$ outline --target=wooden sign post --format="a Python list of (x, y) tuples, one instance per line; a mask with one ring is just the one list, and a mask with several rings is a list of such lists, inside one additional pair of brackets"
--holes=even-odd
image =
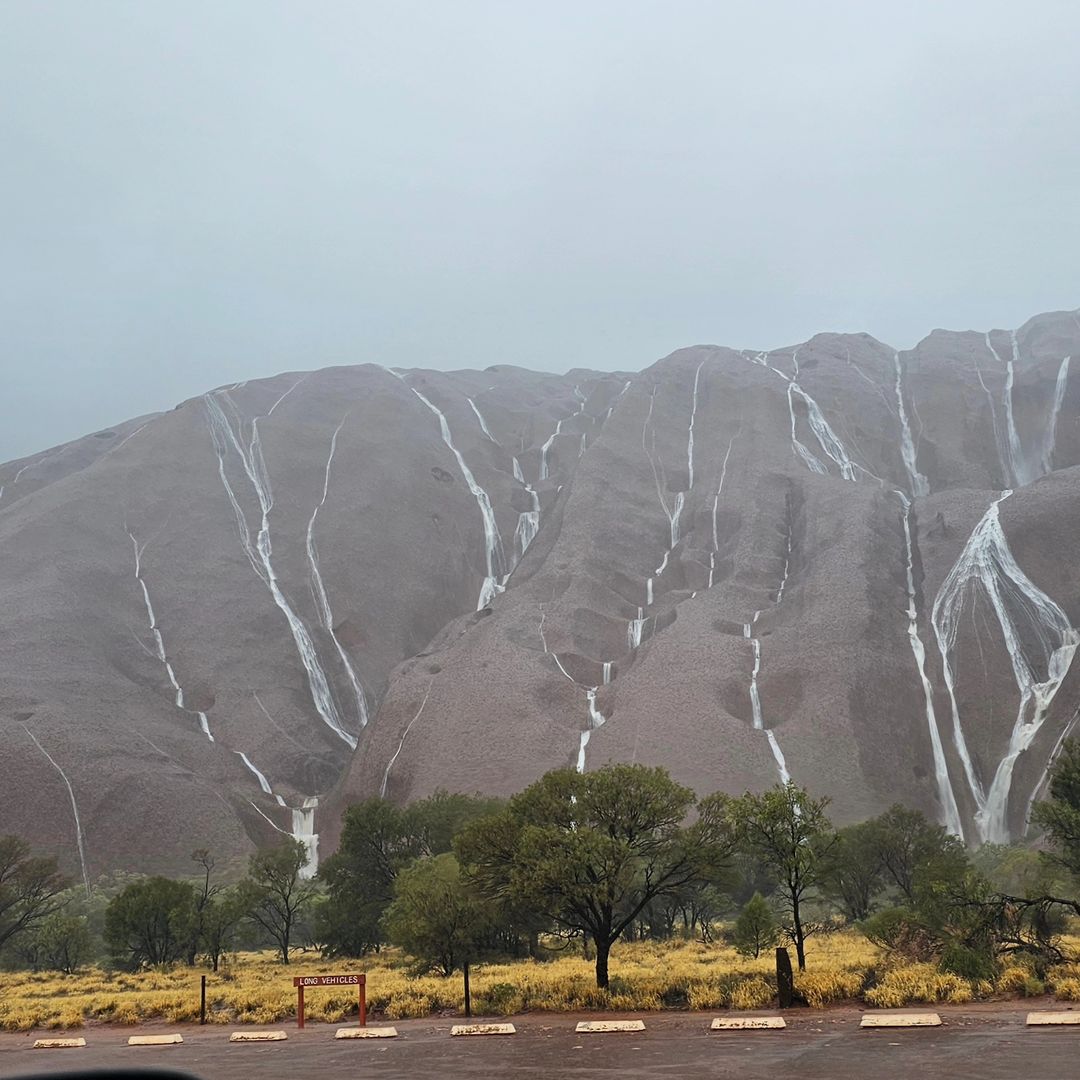
[(340, 986), (358, 986), (359, 1024), (362, 1027), (366, 1026), (366, 974), (350, 974), (348, 975), (327, 975), (295, 977), (293, 981), (297, 991), (297, 1012), (298, 1028), (303, 1029), (305, 1025), (305, 987)]

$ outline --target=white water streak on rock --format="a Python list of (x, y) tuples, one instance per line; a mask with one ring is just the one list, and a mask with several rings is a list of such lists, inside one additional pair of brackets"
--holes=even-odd
[(1013, 393), (1015, 377), (1015, 366), (1019, 359), (1019, 349), (1015, 330), (1010, 331), (1011, 355), (1005, 363), (1006, 373), (1004, 396), (1004, 406), (1008, 455), (1013, 482), (1018, 486), (1024, 486), (1032, 482), (1035, 477), (1023, 450), (1015, 422), (1013, 402)]
[(86, 893), (90, 895), (91, 889), (86, 861), (85, 846), (85, 840), (73, 787), (67, 775), (63, 769), (25, 724), (22, 724), (23, 729), (41, 753), (60, 775), (67, 789), (71, 804), (75, 826), (77, 851), (79, 857), (83, 881)]
[(1039, 475), (1045, 475), (1052, 471), (1054, 453), (1056, 446), (1056, 435), (1058, 420), (1064, 400), (1067, 387), (1071, 357), (1066, 355), (1061, 362), (1056, 380), (1054, 396), (1052, 400), (1050, 421), (1044, 430), (1042, 443), (1039, 456)]
[(902, 521), (905, 543), (905, 563), (909, 643), (916, 663), (924, 700), (924, 711), (931, 745), (939, 799), (945, 819), (943, 823), (950, 832), (962, 839), (964, 835), (961, 817), (949, 774), (948, 767), (936, 716), (933, 689), (926, 667), (926, 650), (919, 631), (917, 596), (914, 577), (914, 546), (910, 520), (911, 502), (903, 492), (897, 491), (902, 507)]
[[(250, 563), (267, 586), (276, 605), (285, 617), (307, 677), (314, 707), (325, 724), (352, 749), (356, 749), (357, 739), (343, 727), (334, 697), (310, 633), (283, 593), (273, 566), (269, 519), (273, 504), (272, 491), (258, 432), (258, 416), (251, 421), (251, 436), (246, 448), (240, 440), (240, 420), (235, 431), (217, 400), (220, 395), (236, 413), (226, 391), (204, 395), (212, 437), (219, 462), (219, 474), (237, 518), (241, 541)], [(227, 475), (225, 464), (230, 447), (234, 450), (257, 498), (261, 513), (260, 528), (254, 545), (241, 507)], [(302, 379), (292, 385), (274, 404), (267, 416), (271, 414)]]
[(722, 494), (726, 479), (728, 464), (734, 440), (738, 432), (731, 437), (724, 457), (718, 487), (713, 500), (711, 520), (712, 530), (712, 549), (710, 553), (708, 588), (712, 588), (714, 582), (716, 558), (719, 552), (718, 527), (717, 517), (719, 500)]
[(493, 443), (498, 446), (499, 444), (491, 432), (482, 414), (472, 398), (467, 396), (467, 400), (478, 421), (484, 435)]
[(318, 850), (319, 836), (315, 829), (315, 811), (320, 803), (316, 796), (308, 796), (303, 801), (300, 808), (291, 808), (292, 829), (290, 834), (304, 846), (307, 856), (307, 862), (298, 875), (303, 879), (309, 880), (315, 877), (318, 869), (319, 855)]
[(592, 733), (604, 724), (606, 719), (596, 706), (597, 687), (592, 687), (586, 691), (588, 726), (580, 735), (578, 756), (576, 768), (579, 773), (583, 773), (585, 769), (586, 750)]
[(791, 782), (791, 776), (786, 765), (786, 761), (778, 742), (774, 732), (770, 728), (766, 733), (767, 740), (776, 763), (781, 783), (785, 785)]
[(290, 807), (282, 796), (274, 792), (267, 778), (243, 751), (234, 751), (245, 766), (255, 777), (263, 793), (272, 797), (281, 808), (289, 810), (291, 830), (283, 830), (275, 823), (252, 801), (251, 804), (276, 830), (292, 837), (303, 845), (306, 853), (306, 862), (299, 875), (303, 879), (312, 879), (318, 871), (318, 835), (315, 831), (315, 811), (319, 804), (318, 796), (305, 796), (299, 807)]
[(608, 409), (606, 415), (606, 419), (610, 419), (614, 410), (618, 403), (629, 389), (631, 385), (631, 380), (626, 380), (622, 388)]
[(158, 626), (147, 584), (142, 576), (141, 559), (145, 544), (141, 548), (130, 529), (125, 529), (133, 545), (135, 568), (135, 577), (141, 587), (149, 624), (156, 647), (156, 657), (163, 665), (170, 684), (174, 692), (174, 703), (177, 708), (189, 714), (194, 711), (199, 720), (200, 730), (212, 742), (214, 741), (205, 712), (198, 710), (190, 710), (186, 707), (184, 693), (171, 663), (167, 658), (163, 636)]
[[(794, 437), (794, 408), (791, 398), (792, 393), (798, 394), (805, 404), (809, 424), (822, 450), (839, 468), (842, 478), (851, 482), (856, 482), (856, 467), (848, 455), (842, 443), (826, 420), (822, 411), (815, 400), (796, 383), (789, 383), (789, 403), (792, 412)], [(814, 456), (820, 466), (820, 461)]]
[(443, 442), (453, 454), (481, 513), (484, 533), (486, 572), (477, 603), (477, 611), (487, 607), (504, 588), (501, 580), (505, 571), (505, 560), (501, 541), (491, 501), (485, 490), (480, 487), (461, 453), (454, 444), (450, 428), (445, 414), (418, 390), (410, 386), (412, 393), (437, 417)]
[(385, 799), (387, 791), (390, 772), (397, 759), (412, 728), (423, 712), (429, 697), (434, 680), (430, 680), (426, 692), (418, 709), (407, 725), (400, 738), (398, 746), (388, 763), (385, 769), (380, 791), (380, 797)]
[[(1040, 428), (1039, 437), (1030, 451), (1025, 450), (1016, 425), (1014, 409), (1014, 392), (1016, 368), (1021, 359), (1016, 331), (1010, 332), (1011, 355), (1004, 361), (993, 347), (989, 332), (985, 336), (985, 344), (997, 362), (1005, 367), (1005, 382), (1003, 394), (1003, 406), (1005, 418), (1005, 435), (1001, 436), (998, 430), (992, 397), (991, 410), (1003, 473), (1014, 485), (1020, 487), (1027, 486), (1051, 471), (1053, 455), (1056, 443), (1056, 427), (1066, 388), (1071, 357), (1065, 356), (1059, 366), (1047, 424)], [(976, 370), (984, 390), (990, 395), (976, 364)]]
[(897, 408), (901, 431), (901, 448), (902, 456), (907, 473), (912, 497), (927, 496), (930, 492), (930, 487), (926, 477), (917, 469), (917, 453), (910, 427), (903, 394), (902, 369), (899, 351), (894, 353), (895, 378), (895, 390), (897, 402)]
[(277, 831), (283, 835), (289, 836), (292, 834), (287, 830), (282, 828), (267, 815), (254, 801), (249, 799), (249, 803), (255, 811)]
[(357, 709), (357, 722), (362, 729), (368, 722), (368, 713), (365, 693), (352, 661), (335, 631), (332, 610), (320, 569), (314, 535), (317, 516), (327, 500), (332, 465), (336, 451), (338, 436), (345, 422), (344, 417), (333, 433), (324, 472), (324, 483), (320, 500), (313, 509), (306, 530), (306, 548), (310, 570), (311, 591), (321, 623), (333, 642), (352, 689)]
[[(1069, 669), (1080, 639), (1062, 609), (1031, 581), (1015, 561), (1000, 523), (1000, 504), (1013, 494), (1009, 489), (994, 501), (973, 531), (957, 561), (940, 588), (933, 607), (932, 622), (942, 660), (944, 677), (951, 704), (954, 742), (976, 805), (976, 825), (981, 841), (1008, 843), (1007, 814), (1014, 766), (1020, 754), (1031, 745)], [(977, 775), (963, 733), (956, 690), (953, 661), (961, 617), (969, 602), (974, 605), (981, 596), (990, 604), (1001, 630), (1019, 693), (1019, 706), (1006, 753), (998, 764), (989, 788), (984, 789)]]
[(791, 428), (791, 436), (793, 453), (803, 461), (811, 471), (819, 475), (828, 475), (828, 469), (798, 437), (796, 429), (797, 419), (793, 397), (795, 386), (794, 382), (789, 382), (787, 391)]
[(694, 429), (698, 400), (699, 383), (701, 370), (704, 365), (704, 360), (696, 367), (692, 395), (691, 413), (688, 431), (688, 490), (693, 489), (694, 477)]
[[(583, 414), (587, 401), (587, 397), (581, 393), (579, 385), (575, 385), (573, 389), (574, 396), (578, 403), (578, 407), (576, 411), (557, 421), (555, 429), (541, 447), (540, 481), (550, 479), (550, 473), (548, 455), (556, 439), (562, 432), (562, 427), (565, 422)], [(579, 458), (585, 449), (584, 434), (583, 432), (579, 453)]]
[[(541, 618), (538, 629), (544, 653), (551, 656), (562, 675), (575, 686), (585, 690), (587, 721), (587, 728), (580, 733), (577, 763), (578, 772), (584, 771), (585, 750), (592, 732), (602, 725), (606, 719), (596, 706), (596, 695), (599, 687), (585, 687), (571, 676), (562, 663), (558, 654), (549, 650), (543, 628), (546, 612), (540, 604)], [(605, 680), (611, 665), (605, 664)]]
[(541, 509), (539, 495), (531, 485), (526, 482), (520, 462), (515, 455), (512, 460), (514, 478), (521, 484), (530, 497), (531, 509), (520, 513), (515, 534), (515, 549), (518, 559), (524, 556), (525, 552), (539, 531)]
[[(263, 772), (254, 765), (244, 751), (232, 751), (240, 757), (243, 764), (255, 777), (263, 793), (273, 796), (274, 793), (268, 780)], [(286, 805), (283, 799), (279, 796), (276, 796), (280, 806)]]

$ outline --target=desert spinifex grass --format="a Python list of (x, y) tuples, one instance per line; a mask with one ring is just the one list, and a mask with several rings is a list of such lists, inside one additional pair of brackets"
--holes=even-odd
[[(72, 1028), (91, 1022), (135, 1024), (149, 1019), (180, 1023), (198, 1020), (200, 975), (208, 974), (208, 1019), (214, 1023), (273, 1023), (295, 1015), (294, 975), (366, 971), (369, 1010), (394, 1020), (462, 1010), (463, 1001), (461, 977), (409, 976), (406, 961), (393, 949), (381, 954), (354, 961), (324, 961), (313, 955), (298, 954), (286, 969), (269, 952), (242, 954), (220, 975), (184, 966), (135, 974), (88, 969), (75, 975), (0, 972), (0, 1027), (15, 1031), (39, 1027)], [(612, 952), (610, 991), (597, 991), (592, 963), (569, 953), (547, 963), (525, 961), (476, 967), (472, 976), (473, 1008), (478, 1015), (506, 1015), (527, 1010), (571, 1011), (588, 1010), (651, 1011), (666, 1009), (768, 1008), (775, 1000), (774, 958), (770, 953), (755, 960), (741, 957), (731, 947), (688, 942), (619, 944)], [(1006, 969), (998, 985), (971, 983), (927, 965), (891, 964), (863, 935), (848, 930), (809, 941), (807, 973), (796, 975), (796, 986), (814, 1008), (856, 998), (881, 1007), (929, 1001), (961, 1002), (996, 993), (1023, 993), (1024, 979), (1018, 970)], [(355, 987), (310, 990), (305, 1007), (309, 1021), (338, 1023), (356, 1016)], [(1065, 966), (1050, 974), (1047, 987), (1063, 999), (1080, 998), (1080, 967)]]
[[(525, 961), (477, 966), (472, 979), (474, 1012), (506, 1015), (528, 1009), (566, 1011), (597, 1009), (627, 1010), (761, 1008), (772, 1002), (775, 991), (771, 978), (774, 958), (744, 959), (729, 947), (687, 942), (620, 944), (613, 950), (610, 991), (597, 991), (592, 963), (575, 953), (544, 963)], [(329, 961), (301, 954), (285, 969), (269, 953), (241, 954), (226, 973), (208, 975), (208, 1015), (213, 1023), (270, 1023), (295, 1015), (293, 976), (338, 971), (366, 971), (369, 1010), (395, 1020), (463, 1008), (461, 977), (410, 976), (404, 959), (392, 949), (380, 955), (349, 962)], [(0, 1026), (15, 1030), (41, 1026), (75, 1027), (90, 1020), (132, 1024), (153, 1019), (184, 1023), (198, 1019), (200, 968), (175, 967), (168, 971), (150, 971), (136, 974), (89, 969), (76, 975), (0, 973)], [(813, 943), (808, 977), (841, 990), (862, 984), (862, 974), (876, 960), (877, 950), (859, 934), (834, 934)], [(339, 1022), (356, 1013), (355, 990), (346, 988), (309, 991), (305, 1009), (311, 1021)], [(814, 994), (823, 1001), (833, 996)]]

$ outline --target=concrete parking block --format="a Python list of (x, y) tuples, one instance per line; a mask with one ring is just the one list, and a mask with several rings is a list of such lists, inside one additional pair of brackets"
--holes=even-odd
[(1080, 1025), (1080, 1012), (1067, 1011), (1032, 1012), (1027, 1015), (1026, 1022), (1027, 1026), (1057, 1026)]
[(896, 1013), (864, 1014), (860, 1023), (860, 1028), (893, 1028), (934, 1027), (941, 1026), (941, 1019), (937, 1013), (929, 1012), (921, 1013)]
[(716, 1031), (771, 1030), (780, 1030), (786, 1028), (786, 1021), (780, 1016), (760, 1016), (758, 1017), (733, 1017), (717, 1018), (712, 1021), (711, 1030)]

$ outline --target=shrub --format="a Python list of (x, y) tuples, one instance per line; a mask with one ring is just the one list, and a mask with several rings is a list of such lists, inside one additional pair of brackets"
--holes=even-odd
[(906, 908), (891, 908), (880, 912), (863, 921), (858, 927), (872, 943), (891, 953), (895, 953), (914, 962), (927, 962), (936, 955), (937, 945), (932, 934), (916, 914)]
[(997, 978), (996, 988), (999, 992), (1019, 994), (1024, 997), (1034, 997), (1042, 995), (1046, 989), (1045, 983), (1034, 975), (1029, 968), (1014, 964), (1005, 968)]
[(777, 919), (768, 903), (758, 891), (751, 898), (742, 909), (737, 919), (733, 930), (732, 939), (736, 951), (742, 956), (758, 958), (761, 953), (774, 945), (778, 936)]
[(481, 994), (474, 996), (474, 1009), (482, 1014), (507, 1016), (522, 1011), (524, 1004), (524, 996), (517, 986), (511, 983), (500, 982), (494, 984)]
[(941, 956), (940, 965), (942, 971), (957, 975), (967, 980), (992, 980), (996, 972), (996, 964), (993, 956), (989, 949), (979, 949), (957, 943), (949, 943), (944, 949)]

